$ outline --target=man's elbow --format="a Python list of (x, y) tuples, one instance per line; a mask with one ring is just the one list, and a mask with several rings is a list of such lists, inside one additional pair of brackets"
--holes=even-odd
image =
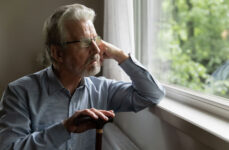
[(164, 88), (161, 89), (157, 92), (158, 93), (153, 96), (155, 101), (154, 100), (154, 104), (159, 104), (161, 100), (165, 97), (166, 92)]

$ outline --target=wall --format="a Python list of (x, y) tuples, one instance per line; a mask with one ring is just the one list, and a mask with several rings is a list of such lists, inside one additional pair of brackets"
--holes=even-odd
[(32, 73), (41, 69), (41, 67), (37, 59), (43, 49), (43, 44), (42, 30), (43, 24), (46, 18), (58, 7), (62, 5), (75, 3), (79, 3), (84, 4), (89, 7), (94, 9), (97, 14), (95, 22), (95, 26), (99, 35), (103, 35), (103, 0), (43, 0), (39, 1), (35, 0), (30, 0), (8, 1), (4, 0), (0, 2), (0, 65), (0, 97), (3, 90), (9, 82), (14, 80), (24, 75)]
[(144, 150), (211, 150), (213, 149), (203, 144), (194, 138), (186, 134), (173, 126), (162, 120), (148, 109), (145, 109), (137, 113), (130, 112), (126, 113), (120, 113), (116, 115), (115, 122), (120, 129), (141, 149)]

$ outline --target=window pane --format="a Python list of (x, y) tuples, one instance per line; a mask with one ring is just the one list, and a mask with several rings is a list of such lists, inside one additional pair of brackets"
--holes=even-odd
[(159, 43), (157, 49), (158, 56), (160, 63), (164, 66), (159, 68), (158, 78), (171, 84), (175, 84), (189, 88), (193, 90), (204, 92), (229, 98), (229, 0), (164, 0), (162, 3), (162, 13), (159, 24), (160, 28), (158, 35)]

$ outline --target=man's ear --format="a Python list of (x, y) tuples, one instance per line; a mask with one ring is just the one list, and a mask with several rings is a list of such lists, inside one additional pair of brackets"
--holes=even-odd
[(51, 57), (57, 62), (62, 63), (63, 61), (63, 53), (59, 46), (53, 45), (50, 46), (51, 53)]

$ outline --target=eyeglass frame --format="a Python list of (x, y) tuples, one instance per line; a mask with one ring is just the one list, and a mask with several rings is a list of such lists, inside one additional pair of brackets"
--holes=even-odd
[[(91, 44), (93, 39), (96, 43), (96, 41), (98, 38), (100, 42), (102, 39), (101, 37), (97, 35), (98, 36), (96, 36), (93, 38), (84, 38), (79, 40), (69, 41), (64, 42), (59, 45), (63, 46), (76, 43), (82, 42), (83, 43), (87, 43), (88, 46), (80, 46), (83, 48), (88, 48)], [(87, 41), (89, 42), (84, 42)]]

